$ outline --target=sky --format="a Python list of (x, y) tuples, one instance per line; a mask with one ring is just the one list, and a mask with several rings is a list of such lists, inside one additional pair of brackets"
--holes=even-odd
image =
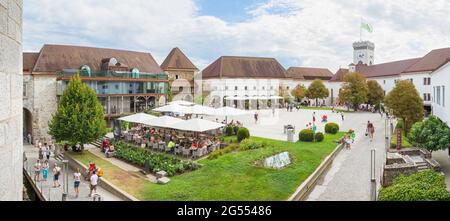
[(374, 33), (363, 32), (363, 40), (373, 41), (376, 45), (375, 62), (380, 63), (423, 56), (433, 49), (450, 47), (450, 17), (447, 10), (450, 6), (450, 0), (395, 0), (251, 0), (126, 0), (24, 0), (24, 51), (39, 51), (43, 44), (58, 44), (100, 47), (150, 52), (160, 65), (173, 47), (178, 47), (202, 70), (221, 56), (241, 56), (274, 57), (287, 69), (292, 66), (299, 66), (327, 68), (334, 72), (341, 67), (347, 67), (353, 60), (352, 43), (360, 40), (360, 24), (362, 19), (374, 27)]

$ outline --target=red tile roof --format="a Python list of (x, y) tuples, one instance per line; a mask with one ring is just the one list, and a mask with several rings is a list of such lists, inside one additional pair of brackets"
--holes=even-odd
[(202, 71), (202, 79), (215, 78), (266, 78), (273, 79), (286, 78), (286, 71), (280, 63), (276, 59), (272, 58), (250, 57), (243, 57), (223, 56), (218, 59)]
[(322, 68), (318, 68), (300, 67), (292, 67), (287, 70), (287, 76), (290, 78), (304, 80), (314, 80), (316, 79), (329, 80), (333, 77), (333, 73), (330, 70)]
[(24, 52), (23, 55), (23, 71), (27, 72), (31, 72), (33, 70), (39, 56), (39, 53), (34, 53)]
[(404, 73), (424, 72), (433, 71), (437, 70), (439, 68), (443, 65), (449, 62), (450, 56), (450, 48), (443, 48), (441, 49), (437, 49), (432, 51), (426, 55), (419, 61), (405, 70)]
[(356, 68), (356, 72), (358, 72), (364, 75), (368, 78), (376, 77), (393, 76), (399, 75), (405, 71), (407, 69), (422, 59), (420, 58), (414, 58), (416, 59), (411, 59), (392, 62), (374, 65), (370, 66), (364, 65), (357, 65)]
[(33, 69), (33, 72), (57, 72), (66, 69), (79, 69), (84, 65), (88, 65), (92, 71), (101, 71), (103, 62), (111, 58), (116, 58), (119, 63), (131, 69), (136, 68), (141, 72), (150, 73), (162, 73), (163, 71), (159, 66), (150, 53), (139, 52), (111, 49), (75, 46), (57, 45), (44, 45), (39, 54), (39, 56)]
[(349, 69), (346, 69), (340, 68), (334, 75), (330, 81), (333, 82), (343, 82), (344, 80), (344, 78), (347, 73), (349, 73)]
[(165, 60), (161, 65), (161, 68), (166, 71), (170, 69), (197, 70), (199, 70), (184, 53), (177, 47), (173, 49)]

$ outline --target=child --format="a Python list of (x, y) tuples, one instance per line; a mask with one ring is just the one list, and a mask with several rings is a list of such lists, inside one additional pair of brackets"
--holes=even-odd
[(350, 131), (352, 142), (353, 144), (355, 142), (356, 134), (354, 130), (350, 130)]
[(349, 135), (346, 135), (345, 142), (346, 149), (349, 150), (351, 149), (351, 140)]

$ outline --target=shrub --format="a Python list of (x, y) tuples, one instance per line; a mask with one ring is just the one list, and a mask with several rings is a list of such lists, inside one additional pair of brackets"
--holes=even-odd
[(311, 130), (309, 129), (306, 129), (302, 130), (299, 134), (299, 140), (305, 142), (313, 142), (314, 140), (314, 132)]
[(222, 150), (223, 154), (227, 154), (235, 151), (239, 149), (240, 146), (237, 144), (231, 144)]
[(240, 148), (242, 151), (253, 150), (267, 147), (268, 146), (267, 142), (258, 142), (252, 141), (248, 139), (244, 139), (240, 144)]
[(399, 128), (404, 129), (404, 124), (402, 119), (398, 119), (398, 121), (396, 125), (395, 129), (401, 129)]
[(387, 188), (383, 188), (380, 192), (379, 199), (381, 201), (446, 201), (450, 200), (450, 193), (447, 191), (445, 183), (444, 176), (436, 172), (431, 170), (421, 172), (417, 173), (407, 176), (402, 175), (395, 179), (393, 185)]
[(325, 126), (325, 132), (329, 134), (336, 134), (339, 132), (339, 128), (340, 129), (338, 124), (334, 123), (327, 123)]
[(236, 126), (234, 127), (233, 128), (233, 132), (234, 134), (232, 135), (237, 135), (240, 128), (241, 127)]
[(215, 151), (209, 155), (207, 159), (210, 160), (214, 160), (218, 158), (223, 155), (223, 154), (222, 150), (217, 150)]
[(250, 134), (248, 129), (246, 128), (240, 128), (237, 133), (237, 138), (238, 142), (240, 142), (244, 140), (245, 139), (246, 139), (250, 138)]
[(225, 132), (227, 136), (233, 136), (234, 135), (233, 132), (234, 134), (233, 127), (229, 126), (227, 127), (226, 128)]
[(319, 132), (315, 134), (315, 141), (318, 142), (322, 142), (324, 139), (324, 134), (320, 132)]
[(199, 168), (199, 165), (193, 162), (183, 161), (171, 156), (160, 154), (153, 153), (139, 147), (122, 142), (118, 142), (113, 144), (116, 148), (115, 157), (119, 158), (136, 165), (143, 167), (145, 167), (146, 161), (148, 164), (150, 169), (155, 173), (163, 170), (167, 172), (169, 176), (172, 176), (186, 172), (188, 170), (195, 170)]

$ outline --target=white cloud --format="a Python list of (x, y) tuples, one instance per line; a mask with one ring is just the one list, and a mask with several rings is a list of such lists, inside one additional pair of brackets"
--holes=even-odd
[(172, 47), (179, 46), (201, 69), (222, 55), (233, 55), (275, 57), (287, 68), (291, 66), (300, 66), (327, 67), (334, 71), (341, 66), (344, 67), (353, 61), (351, 44), (359, 39), (359, 22), (361, 15), (375, 27), (375, 31), (372, 35), (364, 34), (365, 38), (373, 41), (377, 44), (376, 59), (377, 63), (406, 58), (422, 56), (433, 48), (450, 47), (450, 20), (447, 9), (450, 8), (450, 2), (445, 0), (430, 1), (426, 0), (399, 0), (395, 1), (379, 0), (366, 1), (348, 0), (339, 1), (325, 0), (273, 0), (248, 8), (251, 18), (243, 22), (229, 23), (216, 17), (198, 15), (198, 7), (193, 0), (107, 0), (102, 1), (92, 0), (25, 0), (25, 28), (24, 32), (25, 50), (38, 50), (45, 43), (78, 44), (93, 46), (119, 48), (151, 52), (160, 64)]

